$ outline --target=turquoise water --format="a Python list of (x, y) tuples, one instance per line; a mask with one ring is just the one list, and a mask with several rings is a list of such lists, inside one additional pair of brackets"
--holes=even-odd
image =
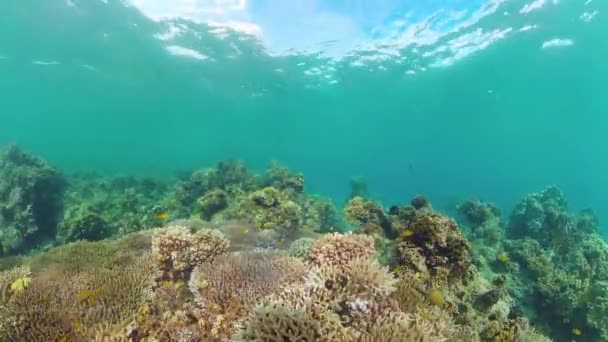
[[(453, 199), (474, 194), (508, 209), (523, 195), (556, 183), (565, 193), (573, 208), (593, 207), (604, 220), (608, 215), (608, 153), (605, 82), (608, 77), (608, 27), (604, 18), (608, 2), (596, 0), (457, 2), (430, 18), (444, 3), (432, 0), (427, 6), (389, 0), (384, 7), (363, 2), (334, 2), (321, 9), (322, 1), (295, 2), (290, 6), (268, 1), (255, 1), (237, 12), (239, 21), (248, 20), (247, 33), (219, 27), (216, 22), (178, 18), (157, 20), (170, 6), (153, 6), (154, 1), (138, 0), (135, 7), (120, 1), (80, 0), (0, 1), (0, 145), (12, 141), (52, 162), (63, 170), (94, 169), (112, 173), (164, 174), (211, 164), (220, 159), (239, 158), (260, 169), (273, 158), (306, 174), (307, 188), (342, 200), (347, 194), (350, 177), (364, 175), (376, 196), (388, 202), (404, 202), (417, 193), (426, 193), (437, 206), (447, 206)], [(173, 10), (187, 14), (188, 5), (202, 2), (179, 1)], [(312, 13), (310, 22), (294, 13)]]

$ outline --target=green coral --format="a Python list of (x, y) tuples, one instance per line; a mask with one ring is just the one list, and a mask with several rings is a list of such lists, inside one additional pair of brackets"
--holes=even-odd
[(67, 183), (66, 178), (45, 161), (24, 151), (11, 144), (0, 153), (0, 244), (2, 248), (0, 255), (23, 250), (44, 242), (54, 239), (63, 210), (63, 198)]
[(212, 219), (213, 215), (224, 209), (228, 206), (228, 196), (226, 192), (222, 190), (214, 190), (207, 193), (200, 198), (199, 198), (197, 202), (201, 212), (201, 218), (207, 220)]
[(94, 241), (106, 238), (112, 235), (114, 228), (104, 219), (100, 213), (85, 205), (79, 207), (69, 208), (64, 217), (64, 219), (60, 226), (58, 235), (63, 241), (70, 242), (80, 240), (85, 240)]

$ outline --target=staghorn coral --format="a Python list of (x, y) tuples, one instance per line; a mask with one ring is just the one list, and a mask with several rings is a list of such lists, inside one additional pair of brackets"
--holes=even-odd
[(91, 268), (77, 273), (67, 272), (57, 272), (55, 267), (47, 271), (32, 275), (32, 279), (28, 286), (4, 301), (0, 309), (0, 336), (2, 340), (15, 341), (86, 341), (94, 338), (97, 328), (103, 325), (121, 324), (131, 319), (136, 313), (140, 306), (150, 299), (156, 276), (156, 267), (148, 255), (143, 255), (127, 265), (116, 265), (111, 268)]
[(212, 262), (199, 265), (193, 272), (189, 283), (189, 287), (194, 296), (197, 303), (203, 308), (224, 313), (231, 308), (247, 308), (263, 297), (279, 291), (282, 287), (302, 281), (305, 273), (304, 266), (298, 259), (275, 253), (254, 252), (236, 253), (226, 254), (218, 257)]
[(449, 317), (442, 312), (435, 308), (422, 314), (409, 314), (401, 312), (395, 312), (385, 315), (376, 318), (367, 332), (357, 341), (364, 342), (381, 342), (416, 341), (427, 342), (446, 341), (451, 340), (473, 342), (479, 340), (475, 334), (460, 327), (454, 324)]
[(156, 229), (153, 234), (152, 241), (152, 249), (153, 257), (159, 268), (163, 273), (163, 279), (187, 279), (195, 266), (211, 261), (217, 256), (227, 251), (229, 246), (229, 241), (225, 239), (222, 233), (216, 230), (202, 229), (193, 234), (188, 228), (180, 226), (170, 226), (166, 228)]
[(346, 265), (352, 260), (358, 257), (370, 257), (375, 254), (374, 239), (366, 235), (354, 234), (344, 234), (334, 233), (325, 235), (312, 243), (309, 250), (309, 254), (307, 261), (315, 265), (338, 265), (342, 266)]
[(346, 341), (345, 337), (346, 333), (335, 315), (326, 312), (322, 315), (316, 314), (305, 307), (299, 307), (286, 301), (271, 301), (273, 300), (257, 305), (242, 326), (232, 339), (236, 341), (300, 341), (304, 342), (323, 341)]
[(66, 178), (45, 161), (23, 151), (14, 145), (9, 145), (0, 154), (0, 256), (11, 253), (25, 250), (43, 242), (54, 239), (63, 209), (63, 198), (67, 183)]

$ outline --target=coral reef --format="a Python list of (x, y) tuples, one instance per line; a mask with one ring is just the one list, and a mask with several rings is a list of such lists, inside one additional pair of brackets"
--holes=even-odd
[(311, 238), (301, 238), (292, 242), (288, 248), (287, 253), (291, 256), (296, 257), (302, 259), (308, 259), (310, 253), (310, 249), (315, 240)]
[[(132, 260), (131, 264), (115, 265), (111, 268), (88, 268), (77, 273), (56, 272), (60, 267), (53, 267), (51, 271), (27, 273), (31, 277), (27, 286), (4, 297), (0, 306), (0, 339), (11, 341), (56, 341), (63, 340), (85, 341), (94, 338), (100, 326), (119, 324), (130, 320), (144, 303), (151, 298), (156, 270), (149, 256), (142, 255)], [(9, 278), (2, 273), (0, 279)]]
[(455, 278), (464, 278), (469, 275), (471, 263), (470, 246), (454, 220), (423, 205), (419, 210), (412, 207), (393, 207), (389, 213), (389, 218), (399, 235), (399, 247), (400, 263), (408, 269), (412, 269), (433, 278), (440, 282), (448, 282)]
[(218, 257), (211, 262), (204, 263), (196, 267), (189, 282), (189, 287), (194, 296), (196, 301), (202, 308), (219, 313), (225, 313), (231, 309), (236, 310), (248, 309), (260, 299), (271, 294), (278, 292), (286, 286), (295, 286), (304, 279), (305, 269), (303, 263), (297, 259), (280, 254), (264, 252), (228, 253)]
[(394, 239), (394, 233), (389, 221), (387, 220), (382, 207), (378, 204), (372, 201), (366, 200), (361, 197), (353, 197), (347, 204), (344, 209), (344, 213), (348, 221), (349, 221), (353, 224), (360, 226), (360, 230), (368, 234), (385, 234)]
[(45, 161), (23, 151), (14, 145), (9, 145), (0, 154), (0, 256), (16, 251), (26, 250), (32, 246), (55, 238), (57, 227), (61, 218), (63, 209), (63, 197), (67, 183), (66, 178)]
[(111, 236), (113, 232), (109, 223), (102, 217), (101, 213), (97, 212), (92, 208), (82, 204), (80, 207), (72, 207), (67, 210), (58, 231), (57, 236), (62, 240), (66, 242), (71, 242), (79, 240), (85, 240), (94, 241), (103, 239)]
[(534, 303), (530, 315), (534, 323), (549, 331), (556, 340), (567, 340), (578, 337), (573, 332), (585, 335), (579, 339), (599, 341), (608, 341), (608, 331), (605, 318), (608, 314), (607, 306), (603, 304), (608, 296), (608, 288), (602, 286), (608, 279), (608, 247), (598, 234), (597, 220), (591, 211), (586, 210), (578, 215), (573, 215), (568, 212), (567, 203), (561, 191), (553, 186), (543, 191), (526, 196), (514, 208), (507, 232), (513, 238), (505, 242), (505, 247), (514, 263), (521, 269), (515, 276), (521, 287), (519, 299), (520, 303)]
[(313, 242), (309, 249), (307, 261), (315, 265), (345, 265), (351, 260), (356, 257), (372, 257), (375, 253), (374, 240), (369, 236), (357, 234), (344, 234), (335, 233), (328, 234)]
[(304, 176), (272, 162), (263, 174), (255, 174), (239, 161), (223, 161), (212, 168), (182, 174), (175, 185), (167, 181), (85, 173), (63, 176), (45, 162), (10, 146), (0, 157), (0, 341), (249, 341), (272, 340), (335, 341), (549, 341), (539, 331), (558, 341), (608, 341), (608, 246), (599, 235), (599, 221), (590, 209), (572, 215), (562, 192), (554, 187), (522, 198), (506, 221), (494, 205), (474, 199), (463, 202), (457, 208), (462, 224), (435, 209), (426, 197), (418, 195), (409, 204), (387, 207), (366, 197), (369, 193), (361, 180), (352, 181), (352, 194), (341, 212), (329, 200), (306, 193)]
[(229, 241), (225, 239), (222, 233), (216, 230), (201, 229), (193, 234), (188, 228), (181, 226), (169, 226), (169, 227), (155, 230), (152, 239), (152, 249), (153, 257), (159, 268), (163, 273), (163, 278), (172, 280), (187, 279), (194, 268), (201, 263), (211, 261), (220, 254), (225, 253), (228, 249)]
[[(60, 240), (82, 238), (95, 240), (101, 237), (121, 235), (162, 225), (177, 212), (170, 197), (169, 186), (163, 181), (147, 178), (140, 179), (126, 176), (106, 176), (90, 173), (80, 173), (69, 176), (70, 185), (66, 193), (65, 204), (66, 211), (61, 226)], [(104, 222), (103, 227), (98, 227), (103, 233), (99, 237), (97, 231), (79, 223), (83, 219), (95, 219), (99, 225)], [(79, 232), (83, 227), (90, 231)]]
[(226, 192), (222, 190), (214, 190), (207, 193), (203, 196), (197, 201), (201, 211), (201, 218), (205, 220), (212, 219), (213, 215), (226, 208), (228, 204), (228, 201)]
[(458, 213), (463, 216), (471, 231), (471, 238), (475, 240), (480, 240), (480, 246), (496, 246), (504, 237), (504, 230), (501, 219), (501, 212), (494, 204), (480, 201), (476, 199), (471, 199), (464, 202), (457, 206)]

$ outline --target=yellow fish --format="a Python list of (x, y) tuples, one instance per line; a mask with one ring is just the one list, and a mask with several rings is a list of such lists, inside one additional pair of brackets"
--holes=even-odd
[(399, 268), (397, 268), (392, 271), (392, 272), (396, 274), (397, 274), (402, 271), (401, 270), (400, 268)]
[(508, 264), (510, 261), (508, 254), (504, 253), (501, 253), (497, 258), (498, 260), (504, 264)]
[(155, 218), (158, 220), (164, 220), (168, 219), (169, 216), (168, 213), (164, 212), (166, 213), (159, 213), (155, 215)]
[(411, 229), (407, 229), (402, 232), (402, 236), (405, 238), (408, 238), (414, 235), (414, 231)]
[(573, 328), (571, 331), (573, 335), (580, 336), (582, 335), (582, 331), (581, 330), (577, 328)]

